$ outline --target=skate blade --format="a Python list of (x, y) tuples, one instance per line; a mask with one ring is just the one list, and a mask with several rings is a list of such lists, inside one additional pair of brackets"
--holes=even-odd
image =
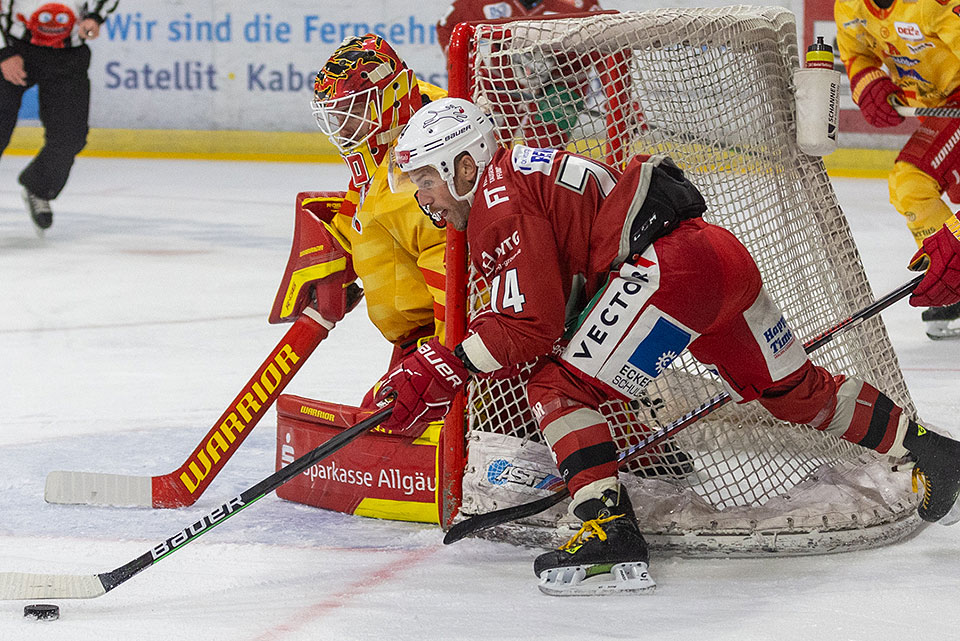
[(551, 596), (592, 596), (622, 594), (637, 594), (652, 593), (657, 585), (650, 576), (645, 562), (616, 563), (610, 571), (588, 576), (589, 570), (595, 566), (585, 565), (554, 568), (542, 572), (539, 587), (540, 591)]
[(937, 523), (944, 526), (950, 526), (954, 525), (960, 521), (960, 500), (957, 500), (950, 509)]
[(947, 340), (960, 338), (960, 327), (949, 328), (949, 324), (954, 321), (944, 320), (942, 321), (927, 321), (925, 324), (925, 330), (928, 337), (932, 340)]

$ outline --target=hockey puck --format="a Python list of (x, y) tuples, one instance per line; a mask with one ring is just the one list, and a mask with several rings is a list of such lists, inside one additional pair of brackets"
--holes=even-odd
[(59, 608), (57, 605), (47, 604), (32, 604), (24, 607), (24, 617), (33, 618), (37, 620), (57, 620), (59, 617)]

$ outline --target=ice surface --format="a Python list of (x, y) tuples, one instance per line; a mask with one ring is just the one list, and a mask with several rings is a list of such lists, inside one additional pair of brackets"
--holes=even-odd
[[(275, 414), (267, 416), (195, 506), (175, 511), (47, 505), (41, 500), (46, 472), (57, 469), (156, 475), (179, 466), (287, 329), (265, 322), (289, 251), (294, 197), (300, 189), (340, 189), (348, 175), (342, 166), (81, 158), (55, 207), (55, 225), (39, 240), (22, 208), (16, 177), (27, 158), (4, 157), (0, 173), (0, 571), (88, 574), (109, 571), (133, 559), (273, 471)], [(810, 558), (743, 560), (651, 559), (658, 590), (653, 596), (557, 599), (540, 594), (531, 566), (537, 550), (471, 539), (444, 548), (438, 527), (352, 517), (287, 503), (270, 496), (106, 595), (90, 601), (60, 601), (61, 620), (43, 623), (22, 618), (23, 602), (0, 602), (0, 640), (97, 641), (392, 639), (404, 640), (489, 639), (868, 640), (953, 639), (960, 628), (960, 528), (926, 527), (906, 543), (878, 550)], [(960, 432), (960, 341), (933, 343), (923, 335), (918, 311), (901, 302), (883, 314), (918, 408), (928, 421)], [(286, 391), (341, 402), (357, 402), (385, 367), (390, 350), (360, 309), (351, 314), (318, 349)], [(903, 267), (915, 249), (904, 225), (887, 201), (885, 180), (835, 180), (875, 290), (882, 294), (912, 277)]]

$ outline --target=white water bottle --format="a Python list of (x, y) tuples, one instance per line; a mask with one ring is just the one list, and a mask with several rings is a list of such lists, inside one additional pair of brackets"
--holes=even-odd
[(840, 72), (833, 70), (833, 48), (824, 42), (822, 37), (818, 37), (816, 42), (807, 49), (805, 67), (794, 71), (794, 82), (796, 89), (797, 142), (802, 152), (811, 155), (822, 156), (833, 152), (837, 147), (837, 136), (839, 125), (839, 108)]

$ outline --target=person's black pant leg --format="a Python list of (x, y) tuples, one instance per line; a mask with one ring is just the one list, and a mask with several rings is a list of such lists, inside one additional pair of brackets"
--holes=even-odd
[(38, 86), (39, 113), (45, 136), (44, 147), (20, 175), (19, 182), (32, 193), (49, 201), (57, 197), (65, 185), (77, 154), (84, 148), (87, 140), (90, 96), (90, 84), (88, 73), (90, 50), (85, 46), (71, 49), (51, 50), (35, 48), (33, 63), (27, 73), (35, 73)]
[(0, 77), (0, 156), (6, 150), (17, 122), (23, 95), (28, 87), (21, 86), (10, 83)]

